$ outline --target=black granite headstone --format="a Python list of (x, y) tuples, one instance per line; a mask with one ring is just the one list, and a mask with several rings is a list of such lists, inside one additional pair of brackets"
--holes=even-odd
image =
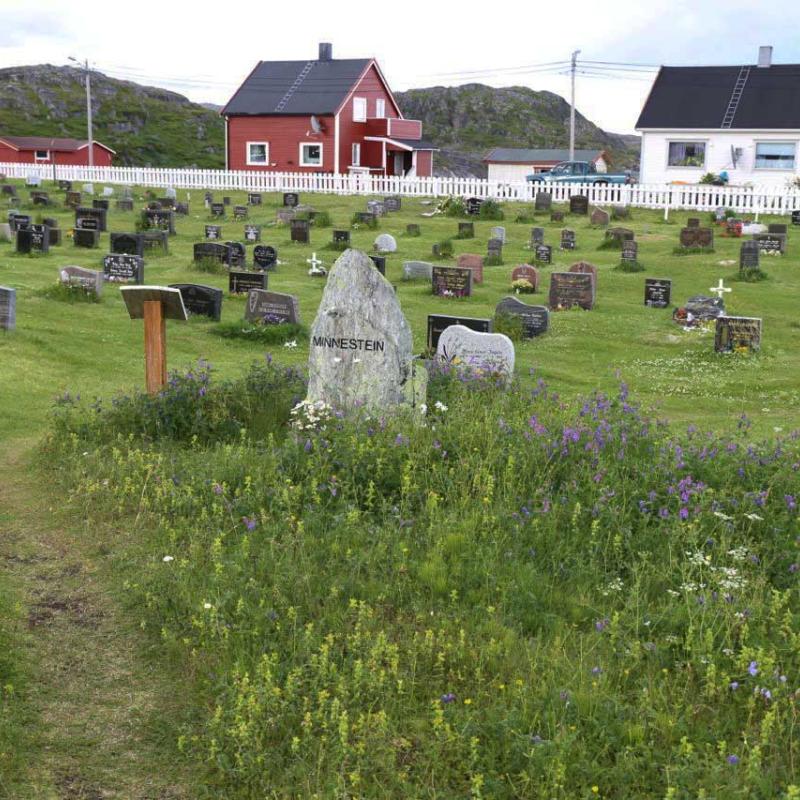
[(549, 325), (549, 310), (544, 306), (539, 305), (531, 306), (513, 297), (506, 297), (497, 304), (495, 310), (495, 316), (505, 315), (517, 317), (521, 320), (524, 338), (532, 338), (547, 332)]
[(253, 250), (253, 264), (256, 269), (270, 271), (274, 270), (277, 264), (277, 253), (276, 249), (268, 245), (256, 245)]
[(112, 232), (110, 235), (110, 252), (117, 254), (132, 254), (144, 257), (144, 238), (141, 234), (121, 233)]
[(665, 308), (670, 305), (671, 297), (671, 280), (665, 279), (661, 279), (645, 278), (644, 301), (644, 305), (649, 307), (658, 308)]
[(105, 280), (110, 282), (142, 284), (144, 280), (144, 261), (140, 256), (124, 254), (109, 254), (103, 258), (103, 269)]
[(268, 276), (266, 272), (260, 272), (238, 271), (231, 270), (229, 273), (229, 292), (233, 294), (249, 293), (251, 289), (267, 289), (268, 285)]
[(186, 310), (191, 314), (207, 316), (216, 322), (220, 320), (223, 297), (223, 291), (217, 288), (199, 284), (185, 283), (169, 284), (169, 288), (176, 288), (180, 291)]
[(452, 325), (462, 325), (474, 331), (486, 333), (492, 332), (493, 328), (493, 321), (489, 319), (462, 317), (447, 315), (428, 315), (427, 320), (427, 345), (430, 350), (435, 350), (442, 332), (448, 327)]

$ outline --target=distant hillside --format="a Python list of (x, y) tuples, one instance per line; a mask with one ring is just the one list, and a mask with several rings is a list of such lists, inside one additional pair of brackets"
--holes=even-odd
[[(224, 134), (222, 120), (216, 112), (203, 107), (174, 92), (110, 78), (98, 72), (92, 72), (92, 95), (94, 138), (116, 150), (115, 164), (128, 165), (222, 167), (224, 163)], [(86, 138), (86, 113), (84, 73), (75, 68), (39, 65), (0, 69), (0, 135), (32, 135)]]
[[(423, 121), (423, 136), (442, 149), (434, 155), (435, 170), (440, 174), (473, 175), (485, 177), (486, 170), (480, 159), (494, 146), (559, 148), (569, 146), (569, 104), (557, 94), (523, 87), (494, 88), (479, 83), (455, 87), (431, 87), (398, 93), (396, 97), (405, 116)], [(576, 112), (576, 148), (596, 147), (608, 150), (612, 156), (614, 168), (631, 167), (639, 162), (639, 137), (607, 133)]]

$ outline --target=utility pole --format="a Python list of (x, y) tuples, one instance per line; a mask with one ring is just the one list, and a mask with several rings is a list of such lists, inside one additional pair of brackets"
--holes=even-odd
[(575, 161), (575, 97), (576, 65), (577, 57), (581, 50), (575, 50), (571, 56), (571, 97), (570, 120), (570, 132), (569, 161)]
[[(88, 163), (89, 167), (94, 167), (93, 154), (93, 133), (92, 118), (91, 91), (90, 72), (88, 59), (86, 59), (83, 65), (85, 72), (86, 103), (87, 107), (87, 127), (88, 149)], [(69, 60), (79, 65), (79, 61), (73, 57), (69, 57)]]

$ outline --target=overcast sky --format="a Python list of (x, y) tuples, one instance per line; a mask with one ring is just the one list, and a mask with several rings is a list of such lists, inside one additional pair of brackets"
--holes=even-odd
[(69, 56), (86, 59), (108, 75), (175, 90), (199, 102), (224, 103), (258, 60), (299, 60), (316, 58), (318, 41), (332, 41), (334, 58), (376, 57), (393, 90), (475, 82), (498, 86), (521, 85), (569, 96), (569, 78), (561, 73), (572, 50), (580, 50), (577, 101), (579, 111), (608, 131), (631, 132), (655, 74), (645, 66), (624, 72), (602, 62), (642, 65), (754, 64), (759, 44), (773, 44), (775, 63), (800, 63), (800, 5), (794, 0), (774, 0), (770, 5), (744, 0), (653, 0), (639, 5), (628, 1), (504, 4), (436, 3), (431, 0), (413, 0), (381, 6), (354, 0), (287, 2), (240, 0), (224, 3), (134, 0), (81, 4), (65, 0), (38, 0), (30, 4), (0, 0), (0, 66), (46, 63), (65, 65)]

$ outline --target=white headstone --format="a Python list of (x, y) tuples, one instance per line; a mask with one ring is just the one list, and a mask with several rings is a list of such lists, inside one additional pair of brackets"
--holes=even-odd
[(164, 196), (173, 200), (177, 198), (177, 190), (173, 187), (166, 187)]
[(491, 228), (490, 233), (490, 239), (498, 239), (505, 244), (506, 238), (506, 229), (502, 226), (496, 226)]
[(110, 197), (114, 195), (114, 191), (113, 187), (107, 186), (105, 188), (104, 186), (102, 193), (103, 197)]
[(391, 253), (397, 251), (397, 244), (395, 239), (392, 235), (383, 233), (379, 235), (375, 240), (374, 245), (377, 251), (383, 253)]
[(415, 261), (408, 261), (403, 263), (403, 276), (405, 280), (423, 279), (429, 281), (432, 279), (432, 264), (427, 262)]
[(337, 409), (348, 411), (362, 406), (372, 411), (383, 412), (403, 402), (407, 394), (407, 384), (412, 378), (412, 336), (410, 327), (403, 314), (393, 287), (374, 267), (372, 260), (364, 252), (348, 249), (338, 259), (330, 271), (317, 315), (312, 327), (310, 340), (308, 401), (313, 402), (322, 401)]
[(462, 366), (492, 374), (497, 373), (509, 378), (513, 375), (515, 360), (515, 350), (512, 340), (503, 334), (477, 332), (461, 325), (451, 325), (442, 332), (437, 345), (437, 358), (456, 366)]
[(11, 227), (9, 223), (0, 223), (0, 242), (8, 242), (12, 241)]
[(84, 193), (91, 195), (94, 195), (94, 188), (93, 184), (89, 183), (85, 183), (87, 184), (83, 184), (81, 191)]

